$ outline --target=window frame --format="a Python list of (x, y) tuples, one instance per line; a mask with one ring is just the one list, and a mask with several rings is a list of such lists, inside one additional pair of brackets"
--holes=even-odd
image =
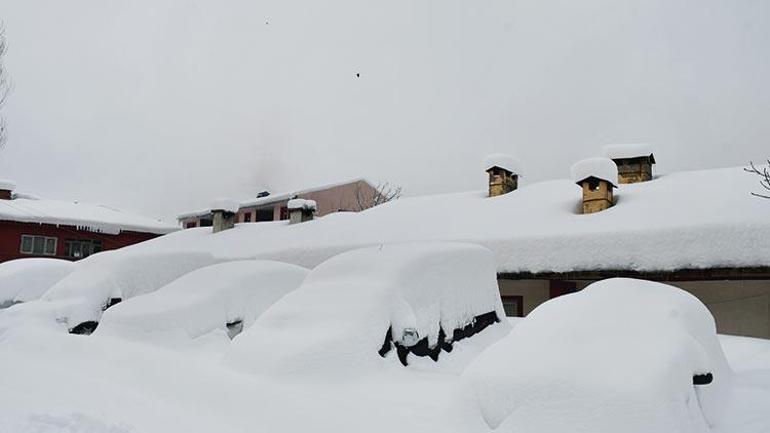
[[(104, 241), (97, 239), (66, 239), (65, 242), (65, 252), (64, 250), (65, 257), (79, 260), (90, 256), (99, 252), (104, 251)], [(76, 247), (80, 254), (76, 255), (72, 254)]]
[[(58, 237), (40, 235), (22, 234), (20, 240), (20, 245), (19, 250), (20, 254), (39, 256), (56, 256), (58, 248)], [(39, 253), (35, 251), (35, 243), (36, 239), (42, 239), (42, 249)], [(29, 240), (30, 244), (28, 249), (25, 249), (25, 238)], [(53, 245), (52, 251), (50, 253), (48, 246), (51, 241)]]

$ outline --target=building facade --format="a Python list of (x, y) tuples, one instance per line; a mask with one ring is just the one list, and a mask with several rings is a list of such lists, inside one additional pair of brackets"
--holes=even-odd
[(177, 228), (148, 218), (129, 214), (119, 210), (105, 206), (49, 200), (14, 194), (12, 182), (0, 180), (0, 262), (27, 257), (43, 257), (78, 260), (100, 251), (111, 250), (138, 243), (177, 230)]
[[(261, 193), (257, 198), (240, 202), (235, 218), (236, 223), (266, 222), (270, 221), (289, 220), (288, 201), (298, 198), (315, 201), (317, 205), (315, 215), (320, 217), (334, 212), (359, 211), (368, 208), (367, 204), (372, 202), (373, 198), (377, 192), (375, 187), (365, 180), (361, 179), (354, 180), (281, 194), (273, 194)], [(182, 228), (207, 227), (213, 225), (213, 215), (210, 209), (187, 213), (177, 216)]]

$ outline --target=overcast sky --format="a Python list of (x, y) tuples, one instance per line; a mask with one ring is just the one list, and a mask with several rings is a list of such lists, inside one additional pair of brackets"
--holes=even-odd
[(507, 152), (523, 160), (525, 183), (567, 176), (572, 162), (599, 154), (604, 143), (645, 141), (655, 144), (659, 172), (740, 165), (770, 156), (770, 1), (680, 0), (503, 1), (467, 0), (407, 1), (105, 0), (1, 0), (0, 9), (10, 46), (6, 64), (16, 85), (4, 111), (11, 137), (0, 155), (0, 178), (15, 179), (19, 190), (47, 197), (97, 202), (168, 219), (183, 211), (205, 207), (215, 197), (249, 198), (264, 188), (277, 192), (356, 176), (400, 184), (407, 195), (485, 188), (481, 160), (490, 152)]

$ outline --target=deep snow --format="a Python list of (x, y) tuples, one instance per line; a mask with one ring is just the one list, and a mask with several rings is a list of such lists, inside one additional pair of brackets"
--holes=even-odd
[[(106, 335), (80, 336), (57, 332), (27, 322), (0, 334), (0, 371), (4, 371), (0, 404), (0, 432), (144, 433), (283, 432), (333, 431), (338, 432), (414, 432), (485, 433), (489, 431), (476, 399), (459, 373), (464, 369), (442, 369), (432, 361), (407, 367), (391, 362), (343, 380), (312, 380), (306, 375), (277, 377), (254, 372), (242, 373), (222, 361), (222, 357), (243, 335), (231, 342), (221, 328), (192, 340), (195, 350)], [(543, 383), (533, 380), (529, 402), (542, 401), (537, 385), (564, 390), (587, 381), (566, 374), (580, 372), (590, 364), (569, 361), (594, 358), (598, 375), (605, 378), (600, 387), (576, 387), (551, 403), (566, 411), (548, 413), (553, 420), (573, 418), (595, 402), (603, 392), (612, 405), (598, 408), (597, 416), (620, 416), (622, 409), (639, 402), (634, 395), (665, 400), (672, 394), (681, 398), (684, 385), (679, 375), (693, 372), (674, 360), (703, 360), (671, 347), (677, 335), (694, 335), (714, 345), (714, 334), (702, 335), (703, 312), (688, 300), (674, 301), (681, 317), (654, 315), (663, 321), (653, 325), (660, 338), (643, 340), (646, 352), (635, 346), (635, 333), (622, 339), (629, 326), (606, 326), (588, 316), (580, 316), (576, 331), (556, 336), (554, 343), (565, 342), (567, 336), (584, 331), (596, 333), (621, 346), (599, 353), (590, 350), (605, 341), (601, 338), (584, 350), (580, 344), (559, 345), (540, 339), (538, 352), (505, 349), (508, 342), (515, 340), (518, 327), (527, 335), (548, 334), (558, 329), (553, 324), (527, 318), (511, 321), (514, 331), (508, 336), (494, 334), (504, 328), (491, 328), (457, 345), (466, 359), (482, 359), (499, 348), (507, 353), (498, 367), (499, 390), (506, 388), (515, 366), (525, 365)], [(719, 341), (734, 373), (732, 396), (714, 433), (765, 433), (770, 426), (770, 341), (720, 335)], [(627, 293), (637, 300), (644, 297), (626, 281), (614, 280), (606, 288), (605, 309), (626, 303), (622, 296)], [(669, 298), (677, 289), (662, 287), (651, 296)], [(637, 370), (642, 361), (652, 362), (654, 370)], [(592, 430), (596, 433), (627, 431), (624, 423), (619, 430)], [(570, 398), (587, 391), (591, 400)], [(267, 354), (275, 347), (267, 346), (253, 349)], [(581, 298), (573, 295), (560, 301), (568, 304)], [(630, 324), (645, 316), (632, 313)], [(544, 347), (555, 359), (542, 358)], [(629, 417), (629, 429), (641, 420)], [(527, 390), (507, 389), (515, 396)], [(610, 366), (610, 371), (598, 372), (600, 366)], [(665, 391), (657, 395), (646, 392), (655, 389)], [(565, 371), (551, 369), (557, 362)], [(590, 307), (587, 302), (578, 309)]]
[[(714, 320), (704, 305), (688, 292), (658, 283), (628, 279), (611, 279), (598, 282), (577, 293), (556, 298), (539, 306), (504, 339), (480, 355), (463, 375), (470, 392), (477, 396), (481, 411), (489, 426), (501, 432), (547, 433), (560, 431), (581, 432), (621, 432), (633, 433), (658, 432), (707, 433), (710, 427), (720, 428), (727, 403), (731, 401), (732, 375), (717, 338)], [(713, 378), (707, 385), (693, 385), (695, 375)]]
[(756, 180), (737, 167), (660, 175), (650, 182), (621, 185), (615, 191), (617, 205), (607, 210), (589, 215), (578, 214), (582, 190), (570, 180), (566, 179), (521, 185), (517, 191), (490, 199), (484, 191), (405, 198), (358, 213), (338, 213), (291, 226), (285, 221), (236, 225), (235, 229), (212, 234), (210, 228), (187, 229), (128, 248), (132, 252), (203, 251), (220, 258), (235, 259), (259, 258), (283, 261), (310, 268), (339, 253), (360, 247), (399, 242), (434, 240), (471, 242), (485, 246), (493, 251), (498, 272), (560, 272), (590, 269), (627, 269), (643, 271), (742, 266), (770, 266), (770, 243), (756, 241), (770, 236), (770, 221), (765, 217), (767, 203), (748, 194), (756, 188)]

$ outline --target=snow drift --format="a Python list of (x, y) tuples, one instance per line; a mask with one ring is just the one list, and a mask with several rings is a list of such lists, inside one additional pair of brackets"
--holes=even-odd
[(40, 298), (49, 288), (73, 271), (75, 266), (72, 262), (64, 260), (47, 258), (27, 258), (8, 261), (0, 264), (0, 308), (19, 302), (25, 302)]
[(515, 327), (509, 335), (480, 355), (468, 368), (463, 377), (489, 426), (497, 431), (524, 433), (580, 432), (591, 433), (707, 432), (720, 421), (720, 411), (729, 395), (732, 375), (716, 336), (714, 320), (704, 305), (687, 292), (663, 284), (631, 279), (612, 279), (595, 283), (578, 293), (556, 298), (541, 305)]
[(258, 316), (276, 301), (299, 286), (309, 271), (297, 266), (278, 262), (250, 260), (221, 263), (201, 268), (183, 276), (152, 293), (127, 300), (107, 310), (104, 314), (96, 335), (116, 335), (137, 339), (146, 339), (152, 334), (178, 335), (184, 338), (195, 338), (217, 329), (225, 330), (228, 324), (235, 324), (240, 328), (247, 329)]
[(451, 348), (455, 334), (463, 336), (480, 330), (479, 316), (490, 318), (488, 325), (507, 329), (498, 290), (492, 252), (482, 247), (468, 244), (436, 242), (387, 245), (351, 251), (332, 258), (312, 271), (300, 288), (284, 297), (258, 319), (253, 326), (234, 342), (227, 356), (228, 362), (239, 369), (266, 374), (295, 373), (305, 371), (322, 371), (349, 377), (356, 372), (370, 371), (386, 361), (383, 357), (394, 359), (398, 356), (408, 364), (414, 357), (427, 355), (437, 360)]

